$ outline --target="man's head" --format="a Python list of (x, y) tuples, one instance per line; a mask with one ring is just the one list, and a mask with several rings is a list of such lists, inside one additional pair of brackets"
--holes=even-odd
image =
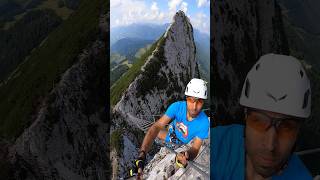
[(189, 116), (193, 118), (197, 116), (201, 111), (201, 109), (204, 103), (204, 99), (207, 99), (207, 87), (206, 82), (201, 79), (193, 78), (188, 84), (185, 90), (185, 93), (187, 101), (187, 109)]
[(306, 73), (301, 64), (298, 60), (292, 57), (282, 55), (268, 54), (261, 57), (249, 72), (246, 78), (241, 94), (240, 103), (246, 110), (245, 114), (246, 126), (245, 135), (246, 151), (248, 159), (252, 165), (255, 172), (264, 177), (270, 177), (279, 171), (287, 162), (293, 150), (299, 130), (301, 122), (310, 115), (311, 103), (311, 94), (310, 83)]

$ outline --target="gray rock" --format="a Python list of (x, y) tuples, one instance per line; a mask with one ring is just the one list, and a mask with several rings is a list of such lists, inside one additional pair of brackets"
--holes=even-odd
[(213, 88), (211, 93), (212, 105), (211, 109), (216, 113), (218, 122), (216, 121), (217, 124), (226, 124), (240, 122), (242, 113), (239, 104), (239, 99), (243, 83), (247, 73), (260, 56), (267, 53), (274, 53), (289, 54), (288, 43), (285, 36), (283, 27), (280, 7), (272, 0), (259, 0), (255, 1), (247, 0), (242, 1), (222, 0), (213, 1), (213, 15), (211, 35), (213, 42), (211, 49), (213, 53), (213, 57), (211, 70), (212, 74), (211, 79), (211, 84), (218, 84)]

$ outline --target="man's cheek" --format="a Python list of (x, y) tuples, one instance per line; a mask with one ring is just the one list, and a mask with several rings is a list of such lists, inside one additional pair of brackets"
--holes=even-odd
[(257, 154), (256, 153), (261, 151), (261, 149), (259, 148), (262, 142), (262, 140), (259, 135), (260, 134), (255, 133), (254, 130), (249, 127), (246, 128), (250, 128), (246, 130), (246, 138), (245, 143), (246, 141), (246, 147), (247, 151), (248, 151), (253, 154)]
[(280, 153), (282, 157), (289, 157), (290, 155), (294, 150), (294, 144), (295, 140), (293, 141), (283, 141), (285, 140), (279, 142), (279, 153)]

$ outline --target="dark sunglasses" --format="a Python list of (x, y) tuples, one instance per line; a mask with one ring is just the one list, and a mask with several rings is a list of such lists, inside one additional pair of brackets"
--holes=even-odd
[(200, 104), (203, 104), (204, 102), (204, 100), (200, 98), (197, 98), (189, 96), (185, 99), (187, 99), (187, 102), (191, 103), (195, 103), (196, 102)]
[(299, 129), (301, 120), (300, 118), (290, 117), (291, 116), (285, 117), (281, 117), (279, 118), (273, 117), (262, 111), (249, 109), (247, 112), (247, 125), (253, 128), (258, 131), (263, 132), (265, 132), (272, 127), (276, 128), (277, 133), (280, 138), (292, 138), (296, 137), (297, 134)]

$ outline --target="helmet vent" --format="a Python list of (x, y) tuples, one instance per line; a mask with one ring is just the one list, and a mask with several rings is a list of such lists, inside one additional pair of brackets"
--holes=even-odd
[(300, 70), (300, 75), (302, 79), (304, 74), (303, 72), (304, 71)]
[(282, 100), (286, 98), (287, 96), (287, 94), (285, 94), (285, 95), (279, 98), (278, 100)]
[(279, 100), (284, 100), (287, 96), (287, 94), (286, 94), (279, 98), (274, 97), (273, 95), (268, 92), (266, 92), (267, 96), (271, 98), (276, 102), (281, 101)]
[(267, 96), (271, 98), (276, 102), (278, 101), (273, 95), (268, 92), (267, 93), (266, 92)]
[(258, 70), (260, 66), (260, 64), (257, 64), (256, 66), (256, 70)]
[(205, 93), (205, 97), (207, 95), (207, 91), (205, 91), (204, 95)]
[(245, 95), (248, 99), (249, 97), (250, 87), (250, 83), (248, 79), (246, 80), (245, 89)]
[(308, 101), (309, 97), (308, 99), (310, 92), (309, 88), (305, 93), (304, 95), (304, 99), (302, 108), (305, 109), (307, 107)]

